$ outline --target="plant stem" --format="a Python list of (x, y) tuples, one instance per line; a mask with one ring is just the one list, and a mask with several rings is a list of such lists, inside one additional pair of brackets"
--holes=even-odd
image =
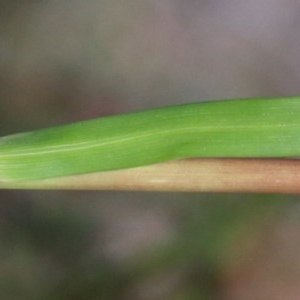
[(153, 191), (190, 192), (236, 192), (259, 193), (300, 193), (300, 160), (296, 159), (224, 159), (187, 159), (168, 162), (149, 166), (113, 171), (102, 172), (40, 180), (23, 182), (16, 182), (9, 184), (0, 183), (0, 188), (49, 189), (96, 190)]

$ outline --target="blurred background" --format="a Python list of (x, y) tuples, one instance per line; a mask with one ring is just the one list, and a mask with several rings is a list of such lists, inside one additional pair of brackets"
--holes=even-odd
[[(300, 95), (300, 2), (291, 0), (211, 1), (182, 0), (72, 1), (0, 0), (0, 134), (3, 135), (102, 116), (168, 105), (214, 99)], [(300, 206), (298, 196), (229, 194), (106, 192), (0, 191), (0, 299), (119, 299), (148, 300), (173, 299), (177, 300), (202, 299), (242, 300), (255, 299), (300, 299)]]

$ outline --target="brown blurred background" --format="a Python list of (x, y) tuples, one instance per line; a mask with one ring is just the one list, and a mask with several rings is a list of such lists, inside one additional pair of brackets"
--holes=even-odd
[[(206, 1), (184, 0), (66, 1), (0, 0), (0, 134), (3, 135), (101, 116), (168, 105), (213, 99), (300, 95), (300, 3), (291, 0), (241, 1), (236, 0)], [(0, 299), (119, 299), (148, 300), (173, 299), (177, 300), (202, 299), (247, 300), (252, 299), (300, 299), (300, 208), (298, 196), (266, 195), (92, 192), (0, 191)]]

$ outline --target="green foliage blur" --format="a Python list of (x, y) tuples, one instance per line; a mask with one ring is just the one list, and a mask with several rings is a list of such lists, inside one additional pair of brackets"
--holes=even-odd
[[(160, 194), (150, 195), (145, 200), (143, 194), (127, 193), (123, 199), (120, 193), (115, 201), (112, 195), (106, 199), (106, 193), (76, 193), (40, 192), (2, 191), (1, 196), (0, 267), (0, 298), (5, 299), (23, 299), (24, 295), (30, 299), (223, 299), (226, 288), (226, 277), (232, 272), (239, 272), (240, 267), (252, 260), (253, 243), (265, 236), (268, 229), (280, 220), (285, 221), (287, 212), (298, 202), (275, 195), (263, 196), (235, 195), (200, 195), (196, 194), (187, 196), (171, 194), (166, 197)], [(118, 205), (126, 209), (138, 206), (143, 210), (155, 210), (172, 216), (173, 229), (169, 236), (134, 251), (135, 254), (119, 258), (113, 257), (105, 250), (109, 232), (106, 222), (107, 218), (119, 218), (113, 213), (106, 215), (104, 207)], [(140, 197), (140, 200), (129, 200), (130, 197)], [(118, 220), (111, 219), (111, 227)], [(144, 235), (149, 235), (145, 230)]]

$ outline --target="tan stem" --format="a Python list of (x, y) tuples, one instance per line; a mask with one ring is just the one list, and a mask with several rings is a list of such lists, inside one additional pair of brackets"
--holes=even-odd
[(184, 192), (240, 192), (263, 193), (300, 193), (300, 160), (296, 159), (185, 159), (143, 167), (87, 174), (21, 183), (16, 188), (66, 189), (85, 190), (161, 191)]

